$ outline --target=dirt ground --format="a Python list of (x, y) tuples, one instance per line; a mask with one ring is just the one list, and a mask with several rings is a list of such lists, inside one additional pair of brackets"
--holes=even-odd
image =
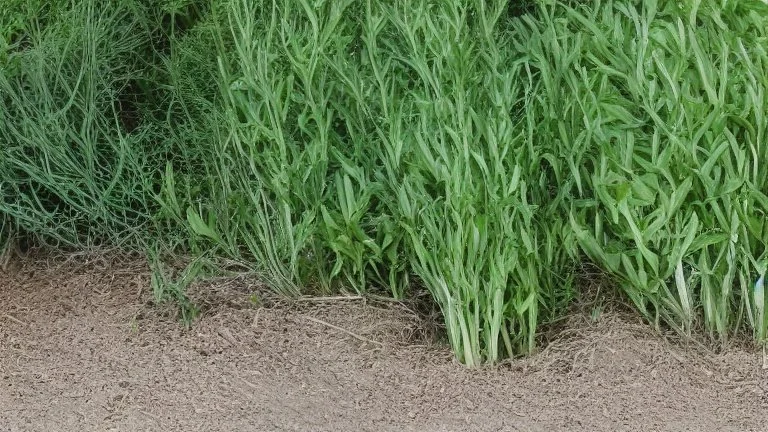
[(768, 431), (768, 373), (762, 369), (762, 353), (733, 347), (720, 354), (662, 338), (628, 315), (608, 313), (595, 322), (578, 313), (538, 355), (493, 368), (471, 371), (457, 364), (446, 347), (433, 342), (428, 324), (405, 305), (370, 302), (352, 298), (256, 306), (248, 299), (253, 287), (247, 280), (233, 279), (198, 289), (195, 294), (205, 307), (203, 315), (189, 331), (151, 305), (148, 271), (139, 263), (72, 258), (44, 261), (39, 258), (13, 262), (0, 276), (0, 432), (10, 431), (577, 431)]

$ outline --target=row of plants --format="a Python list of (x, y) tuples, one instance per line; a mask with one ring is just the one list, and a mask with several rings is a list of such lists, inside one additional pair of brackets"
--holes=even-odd
[(104, 244), (147, 253), (157, 272), (152, 284), (159, 299), (177, 300), (188, 318), (195, 312), (183, 289), (202, 267), (197, 259), (179, 281), (169, 281), (162, 271), (163, 255), (190, 255), (255, 271), (280, 294), (377, 293), (403, 300), (426, 288), (443, 313), (450, 345), (463, 364), (475, 366), (534, 351), (540, 327), (563, 316), (576, 292), (575, 278), (585, 262), (597, 265), (650, 323), (688, 334), (702, 330), (723, 341), (746, 329), (762, 341), (768, 327), (759, 277), (766, 273), (768, 233), (768, 175), (759, 163), (767, 157), (768, 7), (761, 2), (603, 0), (514, 2), (503, 0), (308, 0), (124, 1), (106, 5), (92, 0), (39, 3), (25, 2), (4, 12), (0, 83), (0, 237), (6, 245), (24, 236), (54, 246), (79, 249)]

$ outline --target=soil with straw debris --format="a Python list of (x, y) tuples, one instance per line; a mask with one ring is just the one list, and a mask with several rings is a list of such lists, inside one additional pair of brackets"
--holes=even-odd
[(539, 354), (497, 367), (471, 371), (457, 364), (446, 346), (435, 342), (433, 326), (404, 304), (365, 301), (356, 298), (254, 303), (249, 295), (255, 286), (244, 279), (225, 280), (192, 290), (203, 309), (202, 317), (188, 330), (152, 304), (147, 267), (138, 262), (77, 257), (14, 260), (0, 275), (0, 431), (547, 431), (551, 430), (618, 431), (768, 431), (768, 374), (762, 367), (762, 352), (736, 346), (715, 354), (698, 345), (671, 342), (655, 334), (632, 315), (608, 312), (595, 321), (577, 313)]

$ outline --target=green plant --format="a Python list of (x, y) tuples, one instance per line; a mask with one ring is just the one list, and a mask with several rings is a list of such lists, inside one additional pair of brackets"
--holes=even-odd
[(765, 103), (766, 22), (765, 7), (758, 2), (722, 4), (704, 1), (681, 7), (675, 2), (596, 1), (577, 9), (562, 5), (541, 8), (541, 21), (527, 20), (518, 38), (533, 78), (542, 84), (541, 93), (552, 119), (537, 131), (560, 138), (576, 184), (576, 200), (571, 201), (571, 222), (582, 249), (589, 257), (614, 276), (641, 312), (657, 325), (664, 324), (688, 335), (700, 323), (722, 339), (740, 327), (745, 310), (758, 335), (765, 324), (754, 321), (751, 287), (756, 277), (756, 262), (766, 255), (765, 202), (766, 174), (757, 165), (765, 156)]
[(67, 246), (82, 246), (106, 241), (119, 244), (136, 239), (150, 218), (149, 192), (155, 186), (151, 164), (155, 155), (147, 133), (141, 130), (128, 134), (121, 130), (117, 98), (123, 88), (141, 72), (142, 65), (135, 55), (144, 48), (145, 41), (133, 10), (125, 6), (97, 7), (94, 1), (83, 1), (53, 18), (42, 28), (31, 22), (25, 28), (28, 47), (9, 53), (10, 62), (19, 65), (16, 73), (0, 72), (0, 140), (3, 144), (0, 160), (0, 212), (21, 230), (34, 234), (41, 240)]
[(190, 300), (186, 294), (187, 289), (195, 280), (199, 278), (203, 269), (203, 261), (201, 257), (191, 260), (180, 273), (177, 278), (173, 277), (161, 258), (159, 248), (155, 246), (147, 250), (147, 254), (151, 270), (151, 286), (155, 302), (159, 304), (171, 303), (178, 308), (181, 322), (187, 326), (191, 325), (192, 321), (199, 315), (200, 309)]
[[(763, 296), (754, 288), (768, 258), (768, 172), (759, 165), (766, 158), (767, 6), (760, 2), (597, 0), (577, 1), (433, 0), (258, 0), (202, 0), (126, 1), (104, 5), (93, 0), (17, 3), (0, 13), (0, 124), (0, 250), (23, 234), (49, 244), (78, 248), (104, 243), (149, 252), (156, 300), (177, 302), (187, 323), (199, 312), (184, 293), (207, 259), (233, 261), (259, 274), (282, 295), (352, 291), (361, 294), (385, 292), (398, 299), (408, 297), (412, 283), (424, 285), (444, 313), (449, 342), (460, 361), (472, 366), (534, 351), (540, 325), (559, 319), (573, 296), (574, 271), (579, 259), (589, 259), (606, 271), (649, 321), (689, 334), (700, 326), (721, 339), (748, 326), (763, 341), (768, 327)], [(181, 255), (199, 257), (177, 278), (168, 274), (163, 259)]]

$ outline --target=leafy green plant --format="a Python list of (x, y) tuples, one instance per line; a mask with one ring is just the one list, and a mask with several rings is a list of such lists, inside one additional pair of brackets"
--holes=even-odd
[(764, 229), (765, 204), (760, 191), (766, 189), (765, 173), (757, 165), (765, 156), (765, 59), (765, 7), (756, 1), (722, 5), (711, 2), (693, 2), (681, 9), (676, 2), (643, 2), (607, 1), (576, 8), (560, 5), (541, 8), (542, 21), (527, 20), (516, 41), (525, 55), (532, 78), (542, 83), (542, 97), (554, 119), (545, 126), (562, 137), (564, 155), (578, 155), (569, 163), (579, 198), (571, 203), (571, 221), (580, 245), (589, 258), (614, 275), (640, 311), (657, 325), (664, 324), (686, 334), (700, 324), (723, 339), (741, 326), (744, 311), (755, 330), (765, 325), (754, 321), (751, 286), (756, 277), (756, 262), (765, 255), (768, 238)]
[(768, 173), (759, 163), (766, 159), (767, 6), (761, 2), (598, 0), (575, 1), (407, 0), (215, 0), (131, 0), (104, 5), (94, 0), (16, 3), (0, 12), (0, 143), (0, 249), (22, 232), (47, 243), (77, 248), (103, 243), (149, 252), (156, 299), (177, 302), (187, 323), (198, 313), (184, 292), (203, 267), (197, 259), (177, 278), (170, 276), (160, 255), (226, 258), (257, 272), (280, 294), (385, 292), (398, 299), (409, 297), (412, 283), (424, 285), (444, 313), (449, 342), (462, 363), (475, 366), (534, 351), (540, 326), (559, 318), (573, 296), (574, 270), (580, 259), (589, 259), (605, 271), (650, 322), (689, 334), (701, 328), (722, 339), (747, 327), (762, 341), (768, 332), (764, 297), (756, 282), (764, 274), (768, 257)]
[(160, 256), (160, 248), (156, 245), (147, 251), (148, 258), (151, 270), (151, 286), (154, 298), (158, 304), (171, 303), (178, 308), (180, 319), (186, 326), (190, 325), (200, 312), (199, 308), (190, 300), (186, 294), (187, 289), (195, 280), (199, 278), (203, 269), (203, 261), (201, 257), (196, 258), (186, 265), (175, 279)]
[[(451, 344), (459, 359), (471, 367), (533, 350), (540, 318), (558, 314), (568, 300), (572, 279), (567, 269), (576, 247), (557, 205), (561, 198), (550, 196), (550, 182), (555, 181), (553, 170), (561, 168), (549, 164), (547, 155), (526, 145), (525, 117), (513, 114), (525, 97), (519, 69), (506, 46), (509, 42), (495, 29), (505, 10), (505, 2), (474, 3), (470, 2), (445, 3), (428, 14), (426, 2), (398, 2), (367, 10), (367, 34), (386, 34), (384, 41), (365, 40), (371, 53), (381, 44), (381, 59), (372, 59), (382, 98), (382, 110), (390, 114), (378, 128), (382, 141), (380, 156), (386, 167), (390, 211), (399, 216), (401, 226), (408, 234), (411, 266), (416, 275), (423, 281), (443, 311)], [(467, 25), (467, 16), (474, 17), (475, 26)], [(395, 76), (387, 83), (385, 76)]]

